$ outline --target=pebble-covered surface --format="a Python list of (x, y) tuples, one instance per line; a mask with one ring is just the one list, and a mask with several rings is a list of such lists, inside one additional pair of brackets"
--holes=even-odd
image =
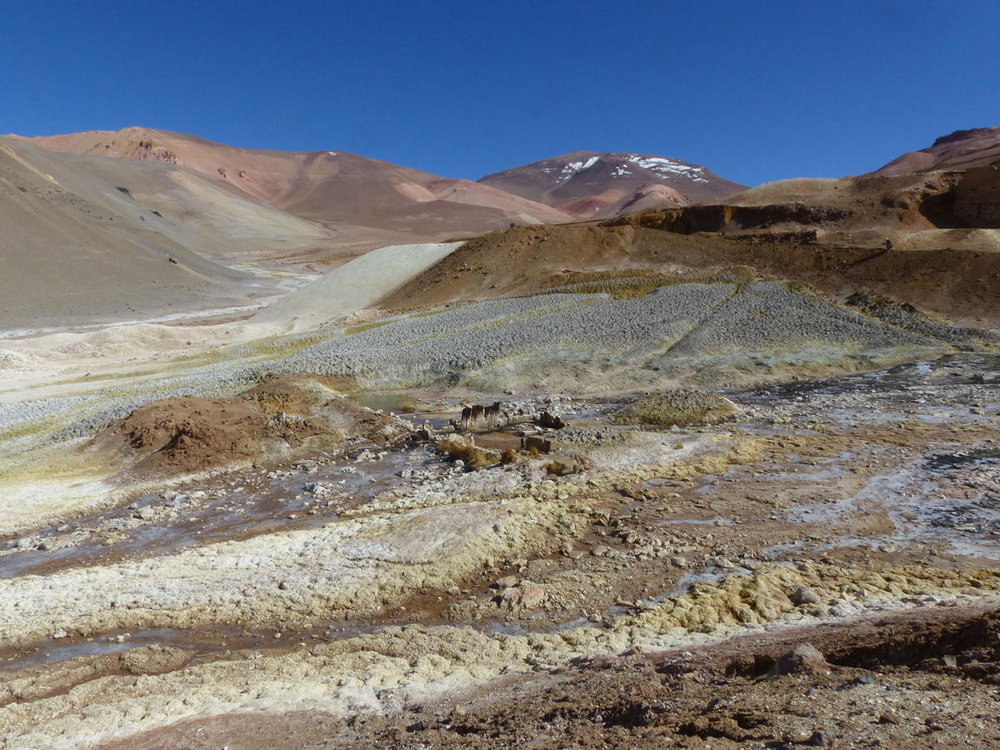
[(621, 300), (602, 295), (550, 295), (479, 302), (423, 318), (411, 318), (342, 338), (335, 338), (287, 358), (278, 368), (283, 371), (307, 370), (327, 373), (372, 375), (397, 378), (432, 377), (476, 369), (513, 355), (524, 355), (543, 348), (584, 346), (599, 351), (623, 351), (637, 345), (655, 342), (668, 346), (682, 336), (695, 322), (712, 313), (735, 289), (729, 285), (690, 284), (664, 287), (645, 297)]
[(853, 295), (847, 303), (854, 305), (870, 315), (885, 323), (910, 330), (918, 334), (945, 341), (961, 349), (972, 348), (982, 344), (995, 345), (1000, 344), (1000, 334), (993, 331), (968, 327), (956, 327), (935, 321), (906, 306), (888, 304), (880, 300), (872, 300), (863, 295)]
[(586, 377), (599, 386), (603, 370), (624, 364), (632, 368), (672, 371), (720, 356), (737, 365), (773, 354), (810, 349), (832, 366), (845, 351), (884, 353), (921, 348), (945, 350), (959, 343), (975, 344), (979, 342), (964, 330), (935, 323), (920, 327), (912, 324), (912, 314), (894, 325), (798, 292), (777, 282), (756, 282), (741, 288), (733, 284), (675, 284), (638, 298), (620, 300), (604, 294), (550, 294), (484, 301), (391, 318), (360, 330), (347, 327), (320, 334), (321, 341), (287, 356), (269, 359), (254, 355), (250, 348), (234, 348), (231, 358), (139, 384), (112, 386), (95, 393), (0, 405), (0, 430), (50, 419), (59, 422), (50, 442), (84, 437), (148, 401), (178, 395), (229, 395), (269, 374), (302, 372), (354, 376), (363, 388), (408, 387), (438, 382), (471, 382), (477, 372), (494, 369), (515, 382), (522, 371), (543, 367), (556, 379), (569, 375), (576, 364), (591, 368)]
[(934, 343), (930, 338), (894, 327), (860, 315), (853, 311), (832, 305), (815, 296), (797, 293), (784, 284), (773, 282), (757, 282), (749, 285), (740, 293), (732, 296), (712, 315), (703, 321), (671, 350), (676, 353), (705, 354), (737, 350), (765, 350), (773, 347), (792, 348), (805, 342), (825, 341), (854, 343), (862, 347), (877, 348), (905, 345), (930, 345)]

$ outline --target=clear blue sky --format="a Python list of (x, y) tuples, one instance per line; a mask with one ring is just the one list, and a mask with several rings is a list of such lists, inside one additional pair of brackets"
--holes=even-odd
[(160, 2), (10, 0), (0, 16), (0, 131), (33, 135), (140, 125), (186, 132), (238, 146), (299, 150), (346, 150), (450, 176), (475, 178), (496, 170), (576, 149), (647, 152), (705, 164), (727, 178), (749, 184), (795, 176), (838, 176), (866, 171), (955, 129), (1000, 125), (1000, 0), (606, 0), (322, 2), (302, 0), (167, 0)]

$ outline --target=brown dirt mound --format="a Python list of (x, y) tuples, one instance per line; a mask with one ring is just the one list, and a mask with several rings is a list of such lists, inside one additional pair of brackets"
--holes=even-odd
[[(269, 420), (251, 404), (228, 400), (181, 397), (158, 401), (138, 409), (112, 428), (112, 434), (97, 437), (97, 445), (110, 438), (109, 443), (120, 442), (121, 452), (133, 459), (139, 459), (134, 468), (140, 470), (153, 470), (159, 473), (187, 473), (257, 455), (262, 451), (262, 440), (269, 431), (286, 439), (292, 438), (292, 430), (269, 430)], [(305, 437), (304, 429), (299, 428), (297, 438)], [(280, 428), (292, 427), (281, 423)]]
[(164, 399), (145, 405), (101, 431), (88, 445), (89, 449), (108, 453), (125, 463), (130, 472), (147, 476), (181, 475), (245, 461), (269, 460), (314, 449), (332, 449), (348, 444), (393, 442), (408, 433), (407, 427), (398, 420), (363, 407), (331, 390), (332, 379), (319, 376), (293, 375), (268, 379), (236, 397), (211, 399), (186, 396)]

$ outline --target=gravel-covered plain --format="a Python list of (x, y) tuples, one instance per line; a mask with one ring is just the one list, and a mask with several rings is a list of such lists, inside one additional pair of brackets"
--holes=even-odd
[(876, 320), (774, 282), (757, 282), (742, 288), (729, 284), (684, 284), (665, 286), (648, 295), (632, 299), (616, 299), (606, 295), (577, 295), (559, 294), (473, 303), (425, 317), (400, 318), (380, 327), (325, 341), (271, 366), (277, 371), (290, 372), (301, 370), (354, 375), (371, 384), (417, 385), (445, 377), (457, 382), (470, 373), (514, 361), (515, 365), (505, 371), (516, 377), (517, 361), (535, 359), (557, 364), (563, 354), (568, 365), (581, 350), (598, 370), (626, 360), (641, 366), (655, 356), (657, 367), (668, 369), (672, 358), (687, 363), (693, 358), (724, 353), (746, 358), (775, 351), (788, 352), (804, 346), (827, 346), (832, 353), (847, 349), (887, 351), (899, 347), (947, 348), (945, 341)]
[(550, 294), (483, 301), (417, 313), (288, 339), (290, 354), (269, 356), (244, 345), (223, 352), (216, 362), (173, 371), (170, 375), (103, 389), (86, 394), (0, 405), (0, 431), (48, 421), (57, 423), (48, 440), (79, 439), (151, 400), (177, 395), (229, 395), (269, 374), (307, 372), (354, 377), (362, 387), (411, 387), (437, 382), (474, 383), (476, 373), (495, 371), (498, 378), (523, 388), (543, 368), (550, 386), (558, 388), (560, 378), (597, 391), (611, 382), (605, 373), (611, 369), (672, 371), (721, 355), (737, 365), (774, 352), (789, 353), (807, 347), (820, 352), (832, 369), (845, 351), (863, 351), (877, 355), (919, 348), (946, 350), (958, 344), (974, 345), (978, 342), (963, 330), (935, 323), (915, 331), (909, 316), (906, 328), (843, 308), (776, 282), (756, 282), (742, 288), (733, 284), (674, 284), (634, 299), (617, 299), (605, 294)]

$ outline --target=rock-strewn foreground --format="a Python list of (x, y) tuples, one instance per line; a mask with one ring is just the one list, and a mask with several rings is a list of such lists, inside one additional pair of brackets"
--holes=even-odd
[[(996, 709), (1000, 608), (1000, 366), (998, 260), (988, 171), (764, 186), (724, 205), (688, 206), (587, 226), (509, 228), (468, 242), (384, 247), (307, 282), (300, 276), (275, 283), (299, 288), (254, 315), (6, 336), (0, 352), (0, 748), (603, 747), (994, 747), (1000, 740)], [(114, 206), (132, 199), (111, 187)]]
[[(152, 373), (63, 383), (56, 394), (3, 406), (5, 455), (0, 560), (1, 747), (118, 747), (521, 746), (531, 736), (546, 746), (696, 744), (709, 737), (734, 746), (869, 741), (994, 741), (995, 609), (1000, 598), (997, 435), (1000, 373), (994, 334), (929, 320), (914, 312), (836, 305), (798, 287), (722, 274), (693, 282), (621, 285), (603, 294), (574, 289), (404, 313), (190, 355)], [(484, 432), (451, 436), (464, 403), (500, 403), (495, 419), (464, 423)], [(778, 655), (807, 640), (819, 653), (771, 670)]]

